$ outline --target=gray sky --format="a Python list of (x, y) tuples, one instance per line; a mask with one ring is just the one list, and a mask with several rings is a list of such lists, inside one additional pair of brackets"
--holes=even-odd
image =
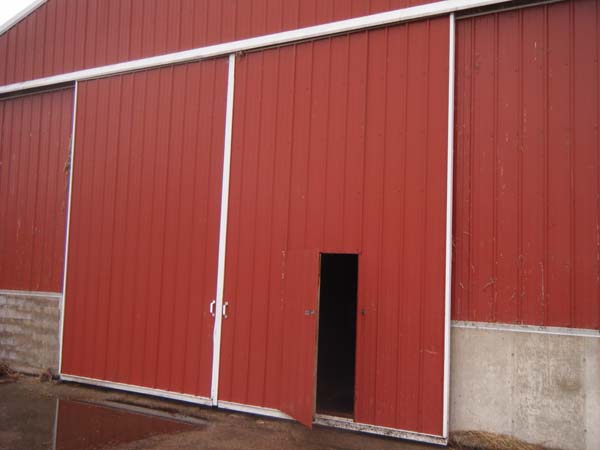
[(0, 27), (28, 6), (36, 0), (0, 0)]

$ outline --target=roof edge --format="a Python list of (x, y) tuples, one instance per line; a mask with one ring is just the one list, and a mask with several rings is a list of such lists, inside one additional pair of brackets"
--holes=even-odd
[(46, 0), (36, 0), (3, 25), (0, 28), (0, 36), (4, 34), (10, 30), (14, 26), (20, 22), (40, 7), (48, 1)]

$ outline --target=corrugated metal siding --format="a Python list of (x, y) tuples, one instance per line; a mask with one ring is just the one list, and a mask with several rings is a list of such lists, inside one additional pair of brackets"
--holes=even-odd
[(600, 328), (600, 196), (599, 85), (600, 2), (593, 0), (577, 0), (458, 21), (457, 42), (455, 233), (453, 319), (586, 328)]
[(280, 302), (281, 251), (315, 247), (323, 252), (359, 253), (359, 309), (366, 313), (359, 316), (356, 399), (356, 421), (441, 435), (444, 335), (444, 271), (449, 18), (443, 18), (249, 54), (238, 58), (232, 156), (230, 207), (224, 299), (230, 303), (230, 317), (224, 321), (219, 399), (279, 409), (282, 385), (282, 306)]
[(0, 38), (0, 85), (171, 52), (334, 21), (429, 2), (421, 0), (163, 0), (50, 0)]
[(215, 294), (218, 245), (227, 68), (227, 59), (219, 59), (86, 82), (79, 86), (69, 259), (64, 336), (63, 373), (205, 396), (210, 395), (213, 320), (207, 307)]
[(55, 292), (62, 292), (62, 287), (68, 175), (67, 164), (70, 151), (70, 141), (72, 114), (72, 88), (53, 92), (36, 94), (0, 101), (0, 289)]

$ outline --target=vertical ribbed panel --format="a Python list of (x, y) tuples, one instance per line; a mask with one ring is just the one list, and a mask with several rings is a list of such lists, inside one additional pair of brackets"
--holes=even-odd
[(68, 162), (70, 147), (73, 93), (72, 89), (64, 89), (59, 91), (36, 94), (0, 101), (0, 289), (32, 291), (62, 292), (67, 192), (68, 188)]
[(0, 37), (0, 85), (6, 84), (129, 60), (293, 29), (426, 3), (427, 0), (220, 0), (48, 0), (46, 3)]
[(453, 319), (600, 329), (600, 228), (599, 85), (600, 2), (594, 0), (578, 0), (461, 20), (457, 26), (456, 145)]
[(449, 21), (448, 17), (254, 53), (238, 58), (232, 156), (230, 206), (224, 299), (230, 303), (230, 317), (223, 322), (222, 360), (219, 399), (279, 409), (285, 380), (281, 376), (282, 348), (281, 250), (317, 249), (328, 253), (359, 253), (358, 308), (358, 323), (355, 421), (438, 435), (442, 433), (444, 322), (444, 280)]
[(204, 396), (210, 396), (213, 321), (208, 308), (215, 294), (218, 246), (227, 69), (226, 58), (142, 72), (79, 84), (71, 225), (62, 371), (68, 374)]

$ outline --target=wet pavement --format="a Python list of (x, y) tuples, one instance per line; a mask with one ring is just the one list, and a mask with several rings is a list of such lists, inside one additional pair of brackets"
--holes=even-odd
[(0, 386), (0, 449), (26, 449), (87, 450), (114, 448), (122, 444), (136, 442), (158, 435), (166, 435), (196, 431), (206, 428), (206, 421), (166, 413), (148, 408), (132, 406), (115, 401), (89, 400), (73, 400), (45, 395), (35, 395), (35, 384), (28, 380)]
[(140, 449), (176, 449), (180, 450), (203, 449), (230, 449), (285, 450), (289, 449), (360, 450), (368, 449), (387, 450), (433, 450), (441, 447), (418, 444), (321, 427), (309, 430), (294, 422), (270, 419), (149, 397), (65, 383), (50, 382), (42, 383), (35, 378), (21, 377), (13, 382), (0, 384), (0, 450), (26, 450), (49, 449), (53, 450)]

